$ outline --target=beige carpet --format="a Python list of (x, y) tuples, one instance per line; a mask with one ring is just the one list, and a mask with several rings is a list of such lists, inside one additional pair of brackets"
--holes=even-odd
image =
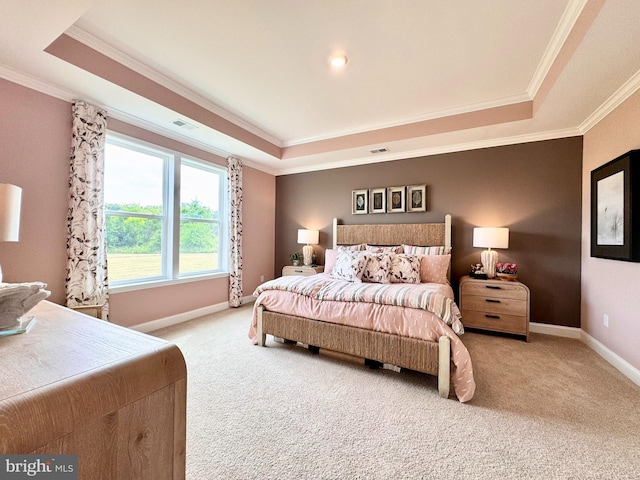
[(579, 341), (532, 333), (529, 344), (515, 339), (469, 332), (463, 336), (473, 359), (477, 389), (474, 400), (465, 404), (439, 398), (435, 378), (412, 372), (372, 370), (358, 364), (325, 356), (313, 356), (304, 348), (282, 345), (268, 337), (267, 349), (252, 345), (247, 337), (252, 306), (212, 315), (153, 333), (176, 343), (184, 353), (188, 369), (187, 479), (525, 479), (640, 479), (640, 389)]

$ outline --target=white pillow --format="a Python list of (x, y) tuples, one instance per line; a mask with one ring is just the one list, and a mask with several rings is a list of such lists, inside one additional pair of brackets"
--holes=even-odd
[(348, 245), (338, 245), (337, 248), (338, 251), (361, 251), (365, 250), (367, 245), (363, 243), (364, 244)]
[(399, 254), (397, 255), (391, 255), (391, 262), (392, 260), (390, 279), (392, 283), (420, 283), (420, 257), (416, 255)]
[(403, 253), (408, 254), (433, 255), (446, 255), (451, 253), (451, 247), (439, 246), (423, 246), (403, 245)]
[(390, 283), (391, 259), (391, 255), (388, 253), (373, 253), (368, 255), (368, 259), (366, 263), (362, 277), (362, 282), (373, 283)]
[(331, 275), (337, 278), (356, 283), (361, 283), (363, 273), (368, 257), (364, 252), (343, 250), (339, 250), (337, 255), (335, 264), (331, 272)]

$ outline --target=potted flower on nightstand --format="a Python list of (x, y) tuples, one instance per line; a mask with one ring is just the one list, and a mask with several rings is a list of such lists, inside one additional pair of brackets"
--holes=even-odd
[(290, 260), (292, 261), (292, 265), (295, 266), (299, 266), (302, 259), (302, 254), (297, 252), (290, 254)]
[(496, 266), (496, 275), (500, 278), (505, 280), (514, 281), (517, 279), (517, 274), (518, 268), (517, 264), (513, 263), (497, 263)]

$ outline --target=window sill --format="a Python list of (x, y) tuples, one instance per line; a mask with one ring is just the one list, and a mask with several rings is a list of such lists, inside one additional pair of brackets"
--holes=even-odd
[(109, 291), (111, 294), (115, 294), (147, 289), (177, 285), (194, 282), (206, 281), (214, 279), (228, 277), (230, 273), (226, 272), (221, 272), (221, 273), (191, 276), (178, 279), (165, 279), (140, 283), (110, 286), (109, 287)]

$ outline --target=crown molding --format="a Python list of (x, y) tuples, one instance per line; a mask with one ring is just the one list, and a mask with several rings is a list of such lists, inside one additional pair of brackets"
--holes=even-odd
[(528, 94), (531, 98), (535, 98), (546, 77), (584, 9), (589, 0), (572, 0), (568, 4), (540, 61), (527, 90)]
[(495, 147), (572, 137), (581, 136), (581, 131), (577, 128), (565, 129), (506, 137), (447, 145), (394, 153), (390, 153), (372, 158), (367, 150), (368, 155), (348, 160), (323, 163), (305, 167), (282, 168), (277, 170), (276, 176), (348, 167), (421, 157)]
[(70, 102), (78, 96), (70, 91), (28, 75), (17, 71), (4, 65), (0, 65), (0, 77), (12, 82), (58, 99)]
[[(0, 77), (17, 84), (41, 93), (70, 103), (75, 99), (82, 98), (107, 111), (108, 116), (151, 132), (221, 157), (226, 158), (231, 154), (208, 144), (180, 134), (150, 122), (131, 115), (109, 106), (96, 101), (81, 94), (61, 88), (36, 78), (16, 71), (4, 65), (0, 65)], [(255, 169), (273, 175), (277, 174), (275, 170), (264, 165), (234, 154), (234, 155), (242, 158), (243, 164)]]
[(186, 87), (154, 69), (128, 55), (76, 25), (72, 25), (65, 34), (113, 60), (161, 85), (232, 123), (282, 148), (282, 140), (270, 133), (255, 125), (248, 122), (242, 118), (196, 93)]
[(626, 82), (585, 120), (578, 127), (583, 134), (587, 133), (592, 128), (602, 120), (610, 113), (618, 107), (633, 94), (640, 89), (640, 70), (639, 70)]
[(528, 94), (524, 93), (509, 96), (494, 100), (434, 111), (424, 114), (381, 122), (368, 124), (354, 129), (346, 129), (284, 142), (283, 148), (300, 145), (308, 143), (333, 139), (356, 134), (366, 133), (372, 131), (409, 125), (415, 123), (469, 113), (492, 109), (520, 103), (532, 101), (532, 98)]

